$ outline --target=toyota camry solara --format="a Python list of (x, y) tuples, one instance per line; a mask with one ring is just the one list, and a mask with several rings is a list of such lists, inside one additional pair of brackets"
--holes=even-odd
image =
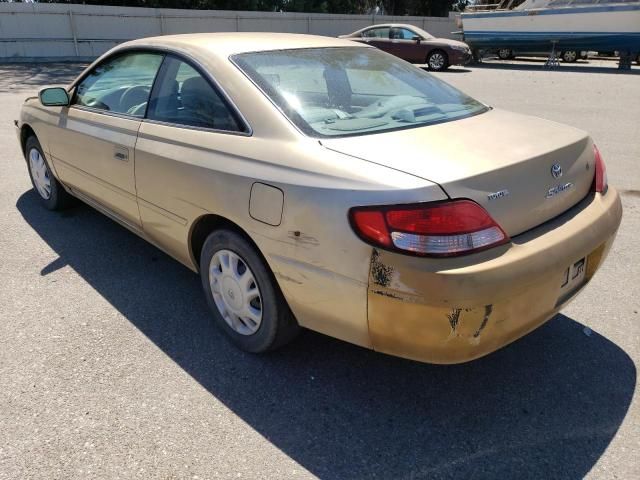
[(538, 327), (571, 300), (594, 275), (609, 252), (623, 213), (617, 191), (608, 185), (603, 160), (588, 134), (574, 128), (493, 108), (466, 95), (420, 69), (372, 47), (338, 39), (300, 35), (234, 33), (169, 36), (139, 40), (119, 45), (92, 64), (67, 88), (47, 88), (25, 102), (16, 128), (35, 190), (46, 208), (59, 210), (78, 197), (199, 273), (213, 319), (240, 348), (257, 353), (283, 345), (304, 327), (388, 354), (434, 363), (460, 363), (488, 354)]

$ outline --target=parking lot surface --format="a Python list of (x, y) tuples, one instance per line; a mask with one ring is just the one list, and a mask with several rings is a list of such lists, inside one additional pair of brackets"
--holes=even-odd
[[(577, 300), (546, 325), (512, 345), (476, 362), (448, 367), (421, 364), (382, 355), (307, 331), (289, 347), (261, 357), (239, 352), (211, 324), (197, 276), (150, 245), (85, 205), (56, 214), (39, 207), (13, 128), (22, 100), (43, 85), (67, 83), (83, 66), (70, 64), (0, 65), (0, 457), (0, 479), (181, 478), (391, 478), (640, 478), (640, 410), (636, 372), (640, 359), (640, 68), (621, 74), (612, 62), (592, 61), (545, 71), (539, 62), (490, 63), (438, 73), (439, 77), (493, 106), (565, 122), (591, 132), (606, 161), (610, 183), (620, 190), (625, 211), (617, 240), (605, 265)], [(487, 141), (501, 143), (501, 131), (489, 132)]]

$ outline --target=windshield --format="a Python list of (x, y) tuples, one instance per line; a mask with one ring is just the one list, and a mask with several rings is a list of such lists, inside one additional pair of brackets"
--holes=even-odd
[(463, 118), (487, 111), (487, 107), (422, 70), (390, 55), (373, 48), (353, 47), (336, 47), (272, 51), (240, 54), (233, 57), (234, 61), (266, 94), (297, 127), (308, 135), (316, 137), (330, 137), (367, 134), (404, 128), (411, 128)]

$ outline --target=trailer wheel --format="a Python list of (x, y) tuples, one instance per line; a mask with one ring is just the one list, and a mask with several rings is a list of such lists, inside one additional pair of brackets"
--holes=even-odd
[(497, 51), (497, 54), (500, 60), (507, 60), (512, 58), (514, 57), (513, 52), (511, 49), (507, 48), (502, 48)]
[(568, 51), (564, 51), (561, 53), (561, 57), (563, 61), (569, 63), (573, 63), (577, 61), (578, 57), (578, 52), (574, 50), (566, 50)]

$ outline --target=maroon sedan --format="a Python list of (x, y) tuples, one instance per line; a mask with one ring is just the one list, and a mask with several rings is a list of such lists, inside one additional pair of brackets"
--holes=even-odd
[(427, 32), (413, 25), (399, 24), (379, 24), (364, 28), (353, 33), (339, 37), (369, 44), (412, 63), (427, 64), (430, 70), (437, 71), (445, 70), (451, 65), (466, 65), (472, 58), (470, 47), (466, 43), (454, 40), (434, 37)]

